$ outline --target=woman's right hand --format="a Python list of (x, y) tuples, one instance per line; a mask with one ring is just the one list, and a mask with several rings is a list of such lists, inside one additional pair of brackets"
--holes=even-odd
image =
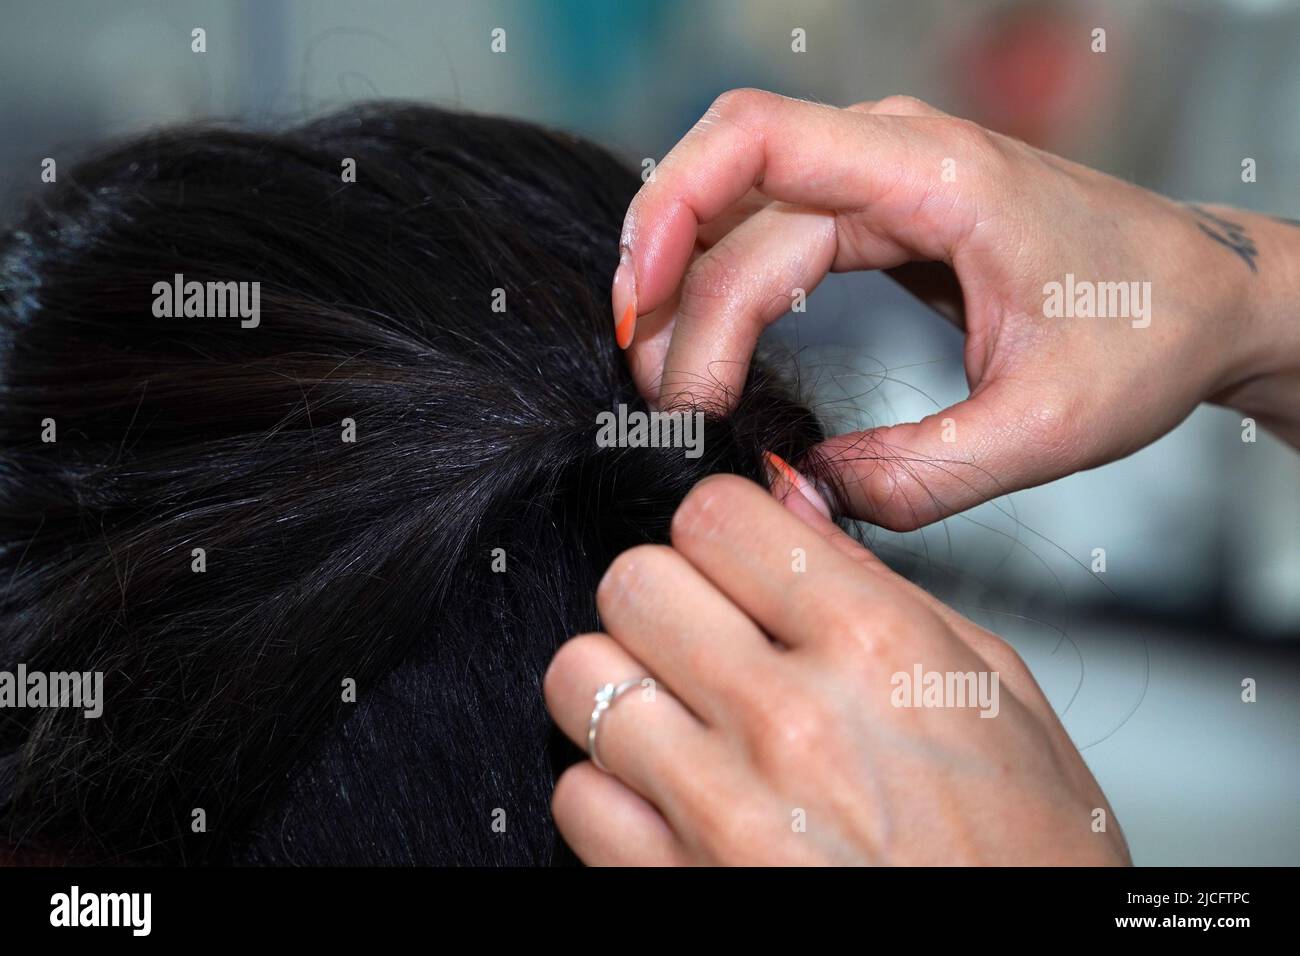
[[(552, 813), (569, 846), (590, 865), (1128, 865), (1130, 853), (1112, 808), (1031, 673), (1010, 646), (893, 572), (796, 493), (789, 476), (773, 476), (773, 495), (737, 475), (711, 475), (695, 485), (673, 516), (672, 547), (643, 544), (615, 559), (596, 592), (603, 632), (578, 636), (559, 647), (543, 683), (547, 704), (560, 729), (593, 758), (567, 769), (556, 784)], [(635, 691), (593, 718), (594, 694), (607, 683)]]
[[(663, 407), (687, 401), (725, 407), (740, 390), (761, 330), (787, 311), (797, 290), (811, 291), (829, 271), (885, 269), (965, 329), (969, 398), (922, 421), (833, 437), (819, 449), (839, 475), (850, 514), (899, 530), (914, 528), (1000, 495), (1126, 456), (1171, 430), (1202, 400), (1230, 403), (1300, 446), (1300, 327), (1292, 304), (1300, 294), (1300, 230), (1295, 224), (1234, 210), (1185, 206), (900, 96), (838, 109), (747, 89), (724, 94), (660, 164), (628, 208), (613, 293), (616, 331), (642, 393)], [(1086, 284), (1135, 295), (1112, 317), (1057, 317), (1050, 309)], [(1060, 283), (1062, 299), (1049, 304), (1051, 283)]]

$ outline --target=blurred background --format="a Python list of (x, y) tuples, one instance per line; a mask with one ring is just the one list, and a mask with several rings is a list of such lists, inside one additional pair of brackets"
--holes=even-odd
[[(178, 121), (218, 118), (274, 127), (364, 98), (411, 98), (563, 126), (596, 138), (637, 165), (661, 157), (724, 89), (748, 85), (840, 105), (901, 92), (1163, 193), (1300, 217), (1300, 3), (1292, 0), (802, 0), (384, 0), (232, 0), (228, 2), (3, 2), (0, 9), (0, 215), (7, 219), (39, 185), (41, 159), (71, 160), (98, 141)], [(1203, 407), (1170, 436), (1125, 461), (1003, 499), (919, 533), (867, 532), (892, 563), (1016, 645), (1036, 673), (1114, 805), (1140, 864), (1299, 864), (1300, 840), (1300, 456), (1267, 435), (1243, 443), (1240, 415)], [(959, 334), (881, 275), (833, 276), (809, 299), (807, 313), (778, 322), (768, 344), (788, 355), (830, 421), (847, 426), (913, 420), (966, 396)], [(1257, 683), (1257, 702), (1242, 702), (1245, 679)], [(206, 33), (206, 53), (192, 51), (193, 29)], [(1096, 548), (1106, 549), (1106, 570), (1093, 571)], [(1246, 158), (1255, 160), (1255, 182), (1242, 181)], [(504, 30), (504, 52), (490, 49), (495, 29)]]

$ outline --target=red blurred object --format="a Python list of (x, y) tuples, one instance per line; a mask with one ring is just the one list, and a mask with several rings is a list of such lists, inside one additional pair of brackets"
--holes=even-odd
[(957, 72), (952, 78), (958, 97), (964, 101), (963, 115), (981, 124), (1043, 148), (1058, 149), (1107, 102), (1118, 66), (1112, 52), (1093, 53), (1093, 30), (1103, 23), (1087, 21), (1081, 12), (1053, 3), (1024, 3), (1002, 9), (958, 40), (952, 62)]

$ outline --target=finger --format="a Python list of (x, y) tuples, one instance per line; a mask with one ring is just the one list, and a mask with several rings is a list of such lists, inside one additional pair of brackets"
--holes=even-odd
[[(789, 493), (781, 485), (773, 484), (772, 493), (792, 513), (866, 573), (888, 578), (897, 587), (906, 591), (933, 611), (955, 629), (982, 629), (915, 583), (898, 574), (858, 540), (843, 530), (803, 494)], [(780, 482), (789, 481), (782, 476)]]
[(870, 227), (837, 232), (836, 269), (883, 268), (914, 259), (951, 260), (954, 248), (975, 223), (975, 206), (964, 200), (986, 176), (963, 176), (960, 185), (936, 174), (946, 158), (969, 163), (968, 168), (980, 168), (987, 136), (972, 125), (949, 117), (880, 115), (834, 109), (748, 89), (724, 94), (657, 168), (655, 177), (641, 188), (628, 210), (621, 239), (627, 257), (616, 274), (612, 298), (616, 323), (620, 325), (665, 303), (680, 282), (695, 245), (700, 224), (711, 221), (755, 187), (771, 199), (834, 211), (869, 211)]
[(564, 840), (582, 862), (590, 866), (677, 866), (689, 863), (688, 852), (656, 808), (612, 775), (600, 771), (588, 760), (568, 768), (558, 779), (552, 799), (552, 815)]
[(976, 624), (914, 583), (898, 575), (867, 548), (832, 521), (803, 494), (790, 492), (781, 484), (775, 484), (772, 491), (786, 508), (861, 568), (863, 573), (895, 578), (898, 586), (924, 604), (949, 626), (955, 636), (981, 659), (989, 670), (998, 672), (1002, 685), (1050, 727), (1058, 724), (1054, 711), (1028, 667), (1015, 649), (1006, 641)]
[[(960, 144), (951, 133), (974, 125), (944, 116), (894, 116), (843, 110), (754, 90), (734, 90), (719, 97), (696, 126), (670, 152), (634, 198), (623, 223), (622, 245), (630, 250), (635, 267), (638, 311), (653, 309), (667, 299), (680, 280), (701, 225), (718, 217), (753, 189), (774, 200), (833, 211), (867, 209), (901, 185), (900, 176), (919, 167), (942, 169), (938, 162)], [(889, 203), (879, 212), (895, 217), (872, 225), (887, 233), (892, 225), (907, 234), (915, 204)], [(924, 244), (932, 259), (947, 259), (958, 230), (950, 227)], [(874, 264), (845, 261), (843, 268), (871, 268)], [(923, 182), (928, 185), (940, 177), (927, 175)]]
[[(735, 475), (714, 475), (696, 484), (675, 513), (671, 529), (673, 545), (706, 577), (770, 635), (791, 647), (829, 645), (863, 636), (870, 626), (871, 615), (887, 607), (893, 619), (925, 611), (885, 576), (863, 575), (856, 563), (846, 558), (834, 544), (815, 532), (757, 485)], [(878, 657), (889, 656), (882, 647)]]
[(831, 544), (848, 559), (874, 573), (886, 567), (874, 554), (847, 533), (831, 519), (824, 503), (818, 503), (813, 496), (819, 494), (801, 474), (769, 451), (768, 456), (769, 487), (772, 494), (792, 513)]
[[(895, 586), (903, 590), (928, 607), (952, 627), (961, 631), (982, 629), (911, 581), (899, 575), (859, 541), (847, 533), (811, 500), (807, 493), (797, 493), (797, 489), (786, 490), (792, 484), (784, 472), (778, 472), (773, 482), (772, 494), (792, 513), (866, 573), (886, 578)], [(790, 468), (791, 473), (806, 482), (799, 473)]]
[(756, 189), (751, 189), (744, 197), (710, 222), (701, 224), (697, 239), (697, 244), (701, 251), (707, 250), (756, 213), (770, 204), (771, 200)]
[(813, 452), (836, 472), (845, 509), (851, 515), (895, 531), (912, 530), (1010, 492), (1047, 482), (1084, 466), (1084, 443), (1066, 434), (1073, 415), (1041, 389), (1028, 390), (1037, 396), (1031, 403), (1022, 400), (1027, 391), (1006, 380), (993, 380), (966, 400), (918, 421), (832, 437)]
[(659, 401), (659, 386), (662, 372), (671, 341), (678, 297), (674, 295), (669, 301), (659, 308), (637, 319), (635, 342), (629, 346), (625, 354), (629, 369), (639, 394), (654, 407)]
[(778, 455), (768, 449), (763, 454), (769, 489), (778, 500), (788, 499), (792, 495), (797, 494), (829, 520), (832, 513), (829, 503), (831, 499), (830, 494), (820, 489)]
[[(944, 262), (909, 262), (885, 271), (890, 277), (953, 324), (964, 329), (964, 294), (953, 270)], [(878, 101), (867, 101), (847, 108), (863, 112), (902, 116), (949, 117), (946, 113), (914, 97), (896, 94)]]
[(596, 593), (602, 625), (616, 641), (666, 683), (680, 700), (706, 723), (715, 726), (727, 719), (728, 703), (768, 679), (779, 658), (762, 631), (672, 547), (647, 545), (625, 551), (611, 564)]
[[(788, 301), (797, 287), (809, 295), (829, 269), (837, 247), (833, 230), (824, 236), (829, 253), (826, 268), (806, 268), (802, 277), (781, 277), (768, 273), (772, 263), (797, 266), (800, 247), (815, 256), (823, 236), (811, 223), (813, 245), (802, 246), (797, 232), (782, 232), (777, 238), (786, 240), (766, 259), (738, 254), (746, 246), (741, 236), (701, 265), (701, 258), (760, 212), (782, 205), (788, 213), (764, 218), (788, 226), (797, 207), (770, 202), (758, 189), (751, 188), (745, 196), (712, 220), (701, 223), (683, 284), (692, 292), (683, 309), (678, 305), (683, 291), (680, 285), (669, 301), (624, 327), (636, 329), (627, 357), (640, 393), (653, 403), (707, 403), (717, 395), (732, 396), (743, 383), (749, 359), (763, 329), (789, 310)], [(961, 289), (952, 270), (943, 263), (919, 262), (901, 265), (887, 272), (908, 290), (958, 326), (964, 324), (964, 307)], [(903, 116), (951, 117), (911, 96), (892, 96), (880, 101), (864, 101), (845, 108), (850, 112)], [(699, 318), (698, 328), (678, 340), (676, 363), (689, 363), (695, 354), (711, 355), (710, 348), (721, 347), (702, 380), (691, 382), (691, 371), (671, 374), (670, 347), (676, 338), (675, 321), (679, 314)], [(748, 310), (743, 302), (731, 302), (719, 286), (733, 277), (746, 278), (751, 288)], [(713, 332), (707, 319), (715, 313), (725, 313), (730, 305), (737, 312), (732, 325)], [(623, 318), (629, 306), (623, 305), (615, 314)], [(804, 214), (814, 218), (818, 213), (804, 209)]]
[[(657, 392), (661, 406), (710, 404), (717, 395), (735, 396), (742, 390), (752, 355), (763, 329), (789, 311), (796, 294), (808, 295), (828, 273), (836, 252), (835, 223), (833, 213), (775, 202), (754, 214), (691, 263), (679, 288)], [(663, 337), (658, 335), (646, 348), (659, 349)]]
[(638, 661), (606, 634), (588, 634), (575, 637), (560, 646), (545, 676), (543, 686), (547, 706), (560, 729), (585, 751), (596, 691), (606, 684), (650, 678), (645, 687), (635, 687), (615, 700), (598, 720), (597, 752), (606, 769), (667, 813), (674, 781), (715, 759), (701, 723)]
[[(648, 402), (657, 403), (659, 395), (659, 378), (668, 351), (680, 293), (679, 288), (670, 299), (658, 308), (635, 319), (635, 347), (629, 346), (627, 360), (639, 392)], [(731, 231), (771, 203), (756, 190), (752, 190), (743, 199), (712, 222), (702, 225), (691, 261), (695, 261)]]

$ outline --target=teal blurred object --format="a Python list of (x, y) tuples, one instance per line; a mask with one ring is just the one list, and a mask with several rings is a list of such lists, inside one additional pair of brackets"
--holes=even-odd
[(660, 49), (664, 45), (665, 27), (678, 18), (690, 17), (690, 4), (680, 0), (537, 0), (531, 5), (536, 26), (555, 53), (548, 81), (562, 93), (561, 111), (554, 119), (584, 130), (594, 130), (608, 125), (609, 114), (618, 110), (627, 86), (652, 72), (651, 65), (662, 59)]

